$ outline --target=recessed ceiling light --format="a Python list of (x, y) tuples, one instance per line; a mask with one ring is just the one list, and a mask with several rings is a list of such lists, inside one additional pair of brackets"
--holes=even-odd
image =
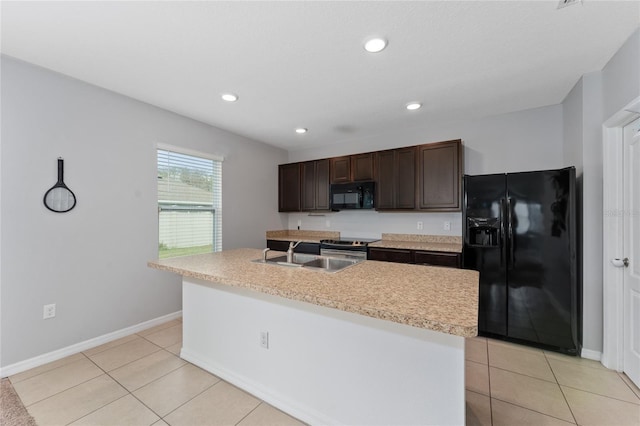
[(411, 102), (406, 105), (406, 109), (409, 110), (416, 110), (420, 108), (421, 108), (422, 104), (418, 102)]
[(307, 132), (309, 130), (306, 128), (297, 128), (296, 127), (295, 132), (299, 134), (303, 134)]
[(226, 94), (222, 94), (221, 97), (224, 101), (230, 102), (234, 102), (238, 100), (238, 96), (234, 94), (230, 93), (224, 93)]
[(366, 50), (371, 53), (376, 53), (382, 51), (387, 46), (387, 42), (385, 39), (381, 38), (374, 38), (367, 40), (364, 45), (365, 50)]

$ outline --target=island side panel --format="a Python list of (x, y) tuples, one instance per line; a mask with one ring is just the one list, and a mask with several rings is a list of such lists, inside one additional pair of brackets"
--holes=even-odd
[[(183, 282), (183, 340), (182, 357), (309, 424), (358, 424), (377, 425), (424, 424), (459, 425), (465, 422), (464, 367), (464, 341), (463, 337), (408, 326), (220, 284), (184, 277)], [(269, 349), (261, 347), (260, 332), (269, 332)]]

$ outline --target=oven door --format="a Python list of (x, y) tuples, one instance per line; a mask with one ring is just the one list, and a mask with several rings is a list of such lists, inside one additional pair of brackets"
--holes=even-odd
[(321, 248), (320, 254), (323, 256), (352, 259), (367, 259), (367, 252), (365, 251), (348, 250), (342, 249), (337, 249)]

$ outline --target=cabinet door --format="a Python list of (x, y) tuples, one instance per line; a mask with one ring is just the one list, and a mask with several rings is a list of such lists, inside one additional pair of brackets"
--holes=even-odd
[(349, 155), (344, 157), (339, 157), (331, 158), (331, 183), (343, 183), (352, 181), (351, 180), (350, 159)]
[(279, 165), (279, 211), (283, 212), (300, 211), (301, 207), (300, 196), (301, 191), (300, 182), (300, 163)]
[(316, 255), (320, 255), (320, 244), (318, 243), (305, 242), (300, 244), (295, 248), (295, 252), (298, 253), (311, 254)]
[(419, 146), (419, 208), (431, 210), (460, 210), (462, 169), (461, 154), (461, 141), (457, 140)]
[(388, 151), (380, 151), (375, 153), (377, 175), (375, 207), (378, 209), (393, 209), (395, 206), (395, 191), (394, 189), (396, 184), (395, 171), (395, 157), (393, 149)]
[(395, 208), (402, 209), (415, 209), (416, 168), (416, 151), (414, 147), (400, 149), (395, 150), (396, 158), (396, 187)]
[(371, 260), (375, 260), (392, 262), (401, 263), (412, 263), (413, 259), (411, 250), (394, 249), (380, 248), (369, 248), (368, 259)]
[(329, 210), (329, 159), (324, 160), (318, 160), (301, 163), (301, 177), (302, 181), (301, 186), (301, 208), (303, 211), (322, 210)]
[(461, 257), (459, 253), (438, 252), (424, 251), (414, 251), (414, 263), (419, 264), (434, 266), (440, 266), (456, 268), (460, 268), (461, 264), (460, 263)]
[[(302, 242), (293, 250), (297, 253), (301, 253), (319, 255), (320, 253), (320, 243)], [(290, 242), (291, 241), (273, 240), (267, 239), (267, 247), (272, 250), (286, 252), (288, 249)]]
[(351, 169), (352, 173), (353, 181), (367, 181), (374, 180), (374, 157), (373, 153), (364, 153), (366, 154), (351, 155)]
[(278, 251), (282, 251), (286, 252), (288, 250), (289, 242), (289, 241), (276, 240), (272, 240), (268, 239), (267, 242), (267, 247), (271, 250)]
[(330, 179), (330, 163), (328, 159), (315, 161), (316, 165), (315, 170), (316, 170), (315, 181), (315, 191), (316, 195), (315, 206), (317, 210), (329, 210), (330, 206), (329, 201)]
[(316, 209), (316, 161), (309, 161), (300, 164), (301, 170), (301, 210), (306, 211)]

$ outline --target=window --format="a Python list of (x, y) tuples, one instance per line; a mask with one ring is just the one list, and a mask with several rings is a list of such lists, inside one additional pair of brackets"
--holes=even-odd
[(158, 148), (157, 154), (158, 203), (159, 233), (159, 258), (163, 258), (196, 254), (221, 250), (222, 243), (221, 224), (221, 206), (222, 200), (221, 187), (222, 159), (203, 155)]

